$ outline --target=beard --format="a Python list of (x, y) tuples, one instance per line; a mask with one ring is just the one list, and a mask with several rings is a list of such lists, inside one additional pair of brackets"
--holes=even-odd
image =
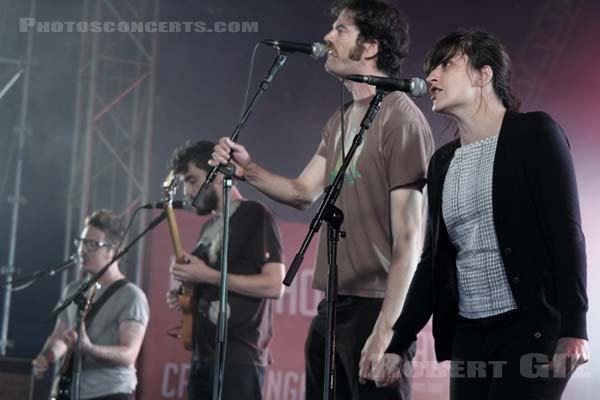
[(353, 61), (360, 61), (360, 60), (365, 49), (364, 45), (363, 45), (362, 41), (357, 40), (357, 41), (354, 47), (350, 50), (349, 55), (349, 59)]
[(333, 59), (328, 58), (325, 64), (325, 70), (329, 73), (337, 77), (341, 77), (342, 78), (347, 75), (355, 72), (350, 72), (349, 65), (360, 61), (365, 50), (365, 46), (361, 41), (357, 40), (355, 46), (349, 50), (349, 51), (346, 59), (340, 58), (340, 52), (332, 46), (328, 46), (337, 56), (337, 58)]
[(199, 215), (208, 215), (213, 211), (217, 209), (219, 200), (214, 186), (211, 185), (207, 191), (202, 202), (200, 206), (196, 208), (196, 213)]

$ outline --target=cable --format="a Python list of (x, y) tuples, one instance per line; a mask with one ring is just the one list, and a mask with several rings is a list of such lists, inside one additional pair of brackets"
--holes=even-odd
[[(340, 131), (341, 136), (340, 140), (342, 144), (341, 155), (341, 161), (342, 161), (341, 165), (343, 165), (346, 160), (346, 154), (345, 143), (346, 139), (345, 118), (345, 112), (346, 110), (344, 106), (344, 94), (345, 84), (344, 86), (345, 79), (342, 78), (340, 86), (340, 127), (341, 133)], [(341, 192), (345, 179), (345, 177), (339, 182), (339, 191)]]
[(115, 251), (115, 255), (117, 255), (118, 254), (126, 236), (131, 228), (137, 214), (140, 210), (144, 209), (144, 207), (142, 206), (138, 206), (134, 211), (126, 228), (120, 240), (120, 241), (116, 247)]
[(246, 88), (240, 113), (239, 122), (240, 124), (246, 109), (247, 102), (254, 69), (255, 58), (257, 50), (261, 43), (260, 41), (255, 44), (252, 54), (250, 62), (250, 66), (248, 75)]
[(340, 86), (340, 123), (341, 131), (342, 153), (342, 164), (345, 160), (346, 155), (345, 146), (345, 141), (346, 137), (345, 130), (345, 123), (344, 119), (345, 115), (344, 102), (344, 90), (345, 86), (344, 85), (345, 79), (342, 79)]
[[(63, 262), (57, 265), (47, 268), (43, 270), (39, 270), (24, 276), (18, 276), (12, 281), (12, 285), (15, 285), (11, 289), (11, 291), (16, 292), (26, 288), (32, 284), (40, 277), (46, 275), (51, 276), (66, 269), (71, 268), (74, 264), (78, 262), (78, 256), (75, 254), (70, 256), (69, 260)], [(2, 282), (2, 287), (6, 285), (8, 281)]]

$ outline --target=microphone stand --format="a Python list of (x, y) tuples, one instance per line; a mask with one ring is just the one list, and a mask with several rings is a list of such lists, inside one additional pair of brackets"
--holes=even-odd
[[(224, 176), (223, 187), (223, 216), (224, 220), (223, 237), (223, 245), (221, 261), (221, 273), (219, 313), (215, 352), (212, 399), (217, 400), (221, 399), (224, 375), (226, 354), (227, 322), (226, 308), (227, 304), (227, 280), (229, 233), (229, 205), (230, 191), (235, 172), (235, 168), (230, 162), (227, 166), (213, 166), (192, 202), (192, 206), (198, 208), (209, 186), (215, 179), (217, 172), (222, 172)], [(287, 58), (285, 54), (278, 53), (265, 78), (261, 83), (230, 138), (235, 143), (238, 138), (239, 134), (253, 110), (256, 103), (262, 96), (269, 86), (275, 75), (284, 64)]]
[(87, 301), (84, 295), (102, 276), (112, 264), (124, 256), (140, 239), (157, 226), (166, 218), (166, 213), (163, 211), (159, 216), (152, 220), (146, 229), (139, 234), (126, 246), (112, 258), (112, 260), (95, 273), (87, 280), (83, 282), (77, 290), (52, 312), (50, 318), (55, 318), (72, 303), (77, 304), (76, 328), (78, 334), (74, 352), (74, 359), (71, 392), (71, 400), (79, 400), (80, 396), (81, 360), (81, 334), (83, 322), (83, 317)]
[[(240, 132), (252, 112), (256, 102), (260, 99), (268, 87), (275, 75), (284, 64), (287, 58), (285, 54), (278, 54), (267, 74), (267, 75), (260, 85), (258, 89), (244, 113), (239, 123), (230, 137), (232, 141), (236, 142)], [(209, 171), (205, 180), (192, 202), (192, 204), (195, 208), (199, 207), (208, 187), (214, 180), (218, 170), (218, 166), (215, 166)]]
[(231, 162), (226, 165), (218, 167), (219, 172), (223, 173), (223, 197), (222, 201), (223, 217), (222, 247), (221, 258), (220, 297), (219, 303), (218, 323), (215, 348), (212, 399), (217, 400), (221, 399), (224, 380), (227, 340), (227, 324), (228, 320), (227, 316), (228, 282), (227, 278), (228, 270), (229, 230), (230, 220), (230, 193), (235, 172), (235, 167)]
[(314, 235), (318, 232), (323, 221), (328, 223), (328, 262), (329, 266), (326, 296), (327, 312), (327, 322), (325, 351), (326, 357), (325, 361), (324, 376), (323, 400), (334, 400), (335, 378), (335, 332), (337, 289), (337, 245), (340, 236), (345, 238), (345, 232), (339, 230), (344, 218), (343, 211), (334, 205), (339, 196), (345, 173), (358, 147), (362, 143), (364, 134), (370, 127), (380, 107), (386, 92), (378, 89), (372, 100), (369, 107), (361, 123), (361, 128), (354, 138), (348, 153), (332, 184), (326, 188), (324, 197), (318, 210), (310, 225), (309, 230), (283, 281), (286, 286), (290, 286), (302, 262)]
[[(36, 271), (30, 274), (23, 277), (17, 277), (13, 281), (13, 291), (18, 291), (26, 288), (33, 284), (38, 280), (46, 276), (52, 276), (58, 273), (77, 265), (78, 259), (76, 255), (72, 255), (69, 259), (57, 264), (41, 270)], [(5, 282), (1, 283), (5, 285)]]

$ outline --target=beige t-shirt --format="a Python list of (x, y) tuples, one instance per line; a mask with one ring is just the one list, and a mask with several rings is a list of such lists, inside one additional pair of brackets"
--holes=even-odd
[[(405, 93), (393, 92), (385, 96), (381, 107), (370, 129), (366, 131), (363, 143), (357, 150), (347, 170), (341, 192), (336, 204), (345, 213), (342, 228), (348, 235), (338, 242), (338, 294), (375, 298), (384, 298), (392, 251), (392, 240), (390, 212), (390, 192), (399, 188), (414, 188), (421, 191), (425, 183), (427, 165), (433, 151), (433, 139), (430, 127), (424, 116), (411, 99)], [(317, 153), (327, 159), (327, 184), (331, 184), (341, 165), (340, 114), (339, 110), (330, 117), (323, 130), (323, 141)], [(322, 226), (312, 288), (325, 291), (327, 286), (327, 226)], [(349, 150), (353, 139), (359, 128), (346, 132), (345, 151)], [(350, 108), (345, 112), (347, 118)]]

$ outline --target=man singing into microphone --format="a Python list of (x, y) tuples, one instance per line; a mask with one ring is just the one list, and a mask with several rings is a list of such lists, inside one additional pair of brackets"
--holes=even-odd
[[(429, 125), (414, 103), (404, 93), (394, 92), (387, 95), (371, 127), (354, 157), (346, 174), (337, 206), (343, 210), (345, 217), (343, 228), (348, 235), (338, 243), (339, 289), (336, 318), (336, 399), (411, 399), (410, 379), (404, 379), (399, 388), (379, 388), (371, 382), (373, 369), (390, 343), (393, 325), (400, 313), (419, 255), (423, 188), (428, 160), (433, 151), (433, 141)], [(402, 13), (388, 2), (380, 0), (349, 0), (336, 3), (331, 10), (337, 18), (332, 30), (323, 37), (330, 51), (324, 68), (331, 74), (338, 77), (354, 74), (399, 78), (402, 62), (409, 52), (408, 25)], [(253, 161), (244, 147), (224, 137), (215, 148), (211, 164), (226, 163), (230, 158), (245, 170), (246, 181), (275, 200), (302, 209), (313, 203), (335, 176), (375, 93), (375, 87), (362, 83), (344, 82), (353, 99), (343, 111), (345, 132), (341, 132), (339, 110), (332, 115), (323, 129), (323, 138), (314, 155), (298, 178), (289, 179), (267, 171)], [(326, 324), (326, 306), (324, 302), (319, 305), (317, 316), (313, 319), (305, 345), (306, 367), (306, 399), (322, 398), (324, 382), (324, 355)], [(328, 265), (327, 258), (326, 234), (321, 234), (313, 282), (314, 289), (325, 291)], [(414, 344), (404, 356), (407, 361), (412, 359), (415, 349)]]
[[(271, 360), (269, 350), (272, 333), (273, 305), (271, 299), (278, 299), (283, 293), (282, 281), (284, 272), (280, 234), (271, 212), (260, 203), (244, 199), (234, 185), (230, 193), (230, 232), (228, 274), (228, 334), (222, 400), (260, 400), (266, 369)], [(186, 254), (189, 264), (172, 264), (171, 275), (178, 281), (194, 283), (198, 304), (194, 322), (193, 354), (188, 386), (188, 400), (203, 400), (212, 398), (216, 331), (218, 322), (220, 271), (223, 223), (222, 202), (223, 177), (219, 174), (205, 195), (202, 203), (197, 210), (198, 214), (211, 215), (211, 219), (203, 225), (197, 245), (192, 254)], [(194, 198), (206, 178), (214, 144), (206, 141), (200, 141), (176, 150), (171, 165), (171, 170), (183, 178), (185, 196)], [(179, 308), (177, 291), (169, 291), (167, 295), (167, 303), (173, 308)]]

